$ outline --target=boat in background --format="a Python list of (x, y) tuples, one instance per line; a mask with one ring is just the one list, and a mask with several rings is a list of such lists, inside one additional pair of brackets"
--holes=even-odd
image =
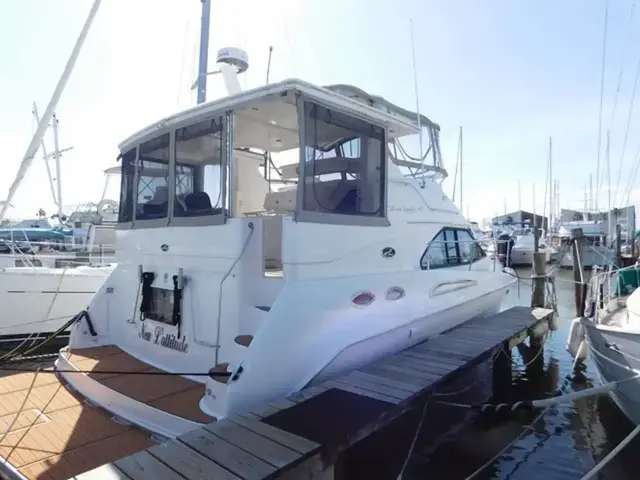
[[(617, 382), (640, 375), (640, 288), (640, 267), (636, 265), (614, 271), (608, 270), (594, 275), (590, 283), (590, 294), (587, 301), (587, 309), (591, 311), (589, 317), (573, 320), (567, 343), (567, 349), (574, 358), (584, 359), (590, 353), (602, 383)], [(613, 401), (628, 418), (636, 425), (640, 424), (640, 379), (622, 382), (608, 393)], [(634, 291), (629, 295), (629, 289)]]
[[(31, 253), (27, 254), (19, 247), (35, 249), (40, 245), (29, 245), (34, 235), (41, 235), (49, 249), (65, 250), (67, 237), (75, 245), (75, 236), (71, 233), (75, 227), (83, 227), (82, 222), (66, 226), (67, 218), (63, 211), (60, 159), (63, 152), (70, 149), (60, 149), (58, 145), (58, 121), (54, 111), (71, 74), (83, 43), (100, 4), (100, 0), (95, 0), (88, 17), (46, 109), (40, 118), (34, 103), (33, 113), (38, 125), (7, 194), (6, 200), (0, 203), (0, 222), (5, 221), (5, 216), (16, 192), (21, 185), (39, 149), (42, 150), (48, 174), (51, 192), (58, 210), (55, 216), (60, 225), (43, 232), (39, 230), (26, 232), (22, 226), (5, 231), (4, 246), (9, 248), (10, 254), (4, 259), (8, 262), (22, 261), (21, 266), (0, 267), (0, 303), (3, 307), (0, 319), (0, 348), (19, 348), (31, 346), (40, 339), (48, 339), (55, 333), (54, 343), (65, 343), (70, 331), (60, 332), (78, 312), (83, 310), (115, 266), (111, 264), (95, 266), (78, 266), (72, 261), (64, 260), (70, 264), (56, 268), (41, 266), (43, 262)], [(55, 149), (49, 156), (43, 138), (50, 125), (53, 131)], [(118, 203), (104, 200), (105, 187), (101, 204), (104, 213)], [(48, 161), (51, 157), (55, 162), (55, 187)], [(92, 235), (94, 239), (99, 235), (95, 228)], [(41, 210), (39, 217), (47, 217)], [(99, 233), (104, 234), (105, 228)]]
[(565, 267), (569, 268), (573, 267), (573, 253), (570, 247), (571, 243), (571, 230), (581, 228), (586, 241), (581, 262), (584, 268), (592, 268), (596, 266), (607, 268), (614, 265), (615, 256), (615, 252), (612, 246), (612, 238), (607, 237), (606, 226), (602, 221), (577, 222), (564, 222), (559, 224), (556, 231), (550, 240), (556, 247), (556, 252), (555, 259), (559, 264), (560, 267)]

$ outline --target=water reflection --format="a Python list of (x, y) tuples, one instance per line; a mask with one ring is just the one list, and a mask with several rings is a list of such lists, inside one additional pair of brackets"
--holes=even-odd
[[(605, 394), (597, 397), (589, 397), (552, 407), (536, 422), (532, 423), (541, 411), (476, 416), (458, 435), (434, 449), (426, 445), (416, 448), (407, 478), (429, 478), (464, 479), (487, 463), (512, 442), (518, 439), (505, 453), (472, 478), (477, 479), (578, 479), (604, 458), (634, 427)], [(594, 365), (588, 359), (584, 367), (575, 374), (571, 372), (573, 361), (564, 348), (573, 312), (573, 288), (570, 271), (560, 270), (556, 281), (559, 314), (557, 331), (551, 332), (540, 354), (538, 348), (527, 345), (518, 346), (512, 353), (514, 368), (509, 401), (524, 399), (537, 399), (553, 396), (560, 388), (566, 393), (592, 387), (599, 384)], [(635, 479), (638, 475), (634, 460), (640, 456), (640, 437), (627, 446), (600, 474), (600, 478), (610, 478), (618, 480)], [(530, 305), (530, 285), (521, 285), (519, 289), (513, 289), (508, 298), (508, 306)], [(529, 275), (527, 269), (521, 269), (519, 273), (524, 276)]]

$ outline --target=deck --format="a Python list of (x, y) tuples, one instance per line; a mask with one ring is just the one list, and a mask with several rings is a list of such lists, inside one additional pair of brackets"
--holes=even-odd
[[(156, 375), (162, 371), (136, 358), (113, 345), (101, 346), (67, 351), (65, 355), (71, 366), (83, 371), (90, 371), (87, 376), (114, 391), (152, 407), (195, 422), (208, 423), (216, 420), (201, 411), (198, 404), (205, 393), (205, 385), (201, 383), (180, 376)], [(132, 375), (116, 372), (136, 372)]]
[[(0, 375), (0, 477), (11, 478), (65, 479), (87, 470), (155, 445), (148, 432), (114, 421), (109, 413), (102, 409), (89, 405), (58, 378), (53, 369), (51, 366), (40, 373), (22, 373), (4, 370)], [(37, 365), (22, 365), (23, 368), (36, 369)]]
[(386, 426), (405, 413), (423, 405), (426, 398), (461, 372), (488, 359), (500, 349), (510, 349), (524, 341), (538, 324), (548, 321), (552, 314), (549, 310), (515, 307), (489, 318), (471, 321), (440, 336), (339, 378), (292, 395), (282, 400), (247, 413), (209, 424), (165, 443), (153, 446), (128, 457), (122, 458), (75, 477), (82, 480), (115, 479), (196, 479), (333, 478), (333, 466), (340, 455), (352, 445)]

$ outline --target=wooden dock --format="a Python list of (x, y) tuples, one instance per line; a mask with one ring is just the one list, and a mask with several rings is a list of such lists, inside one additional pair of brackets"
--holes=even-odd
[(548, 322), (552, 314), (551, 310), (515, 307), (489, 318), (474, 320), (421, 344), (344, 376), (307, 389), (259, 409), (216, 422), (172, 440), (149, 448), (75, 477), (79, 480), (118, 479), (262, 479), (271, 478), (294, 479), (332, 479), (340, 476), (335, 467), (343, 456), (359, 442), (381, 430), (395, 419), (412, 410), (423, 410), (426, 401), (439, 387), (443, 387), (461, 372), (489, 359), (502, 349), (510, 350), (531, 335), (540, 324)]

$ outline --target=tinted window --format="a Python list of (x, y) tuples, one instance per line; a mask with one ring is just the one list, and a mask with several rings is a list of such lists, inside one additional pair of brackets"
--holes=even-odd
[(133, 218), (133, 190), (135, 174), (135, 164), (136, 150), (135, 148), (123, 154), (122, 159), (121, 182), (118, 222), (131, 222)]
[(431, 269), (449, 267), (468, 264), (472, 263), (486, 255), (469, 230), (449, 228), (445, 228), (438, 233), (429, 244), (421, 259), (421, 269)]
[(445, 234), (444, 230), (441, 230), (431, 242), (421, 260), (421, 266), (423, 269), (440, 268), (448, 266), (447, 261), (447, 248)]
[(384, 206), (384, 198), (385, 136), (382, 128), (311, 103), (305, 103), (304, 143), (305, 159), (303, 190), (303, 210), (308, 211), (350, 215), (384, 217), (386, 213)]
[(179, 217), (194, 217), (221, 214), (224, 206), (223, 191), (223, 186), (226, 182), (226, 166), (223, 161), (223, 144), (222, 140), (223, 124), (222, 117), (218, 117), (176, 130), (175, 154), (176, 158), (174, 216)]
[(458, 244), (460, 263), (465, 264), (471, 263), (485, 256), (484, 252), (473, 236), (472, 233), (466, 230), (456, 230)]
[(168, 217), (169, 185), (169, 133), (144, 143), (140, 145), (137, 166), (138, 179), (136, 205), (136, 220), (147, 220), (164, 218)]

